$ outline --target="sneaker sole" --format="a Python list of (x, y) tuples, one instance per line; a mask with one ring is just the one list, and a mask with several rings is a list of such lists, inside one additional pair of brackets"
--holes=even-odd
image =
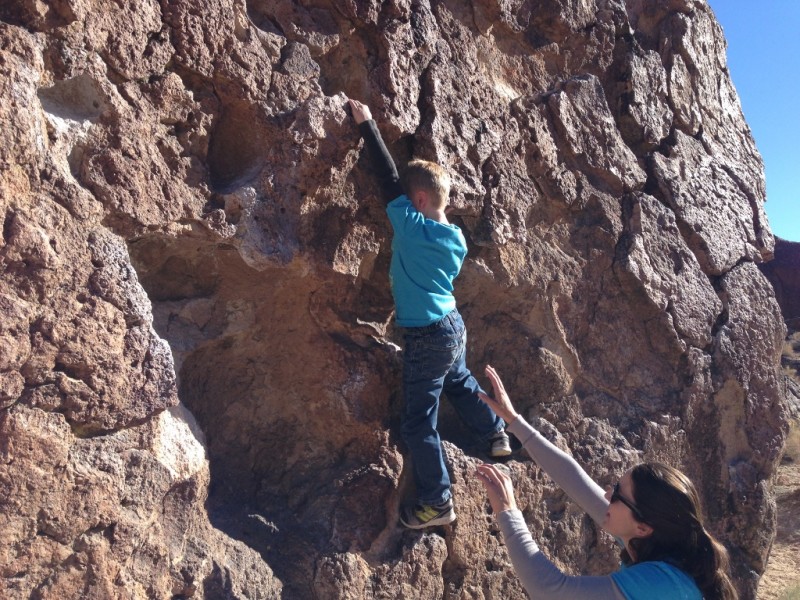
[(450, 524), (456, 520), (456, 516), (453, 510), (448, 513), (430, 520), (424, 523), (416, 524), (410, 524), (405, 521), (401, 514), (400, 519), (401, 523), (407, 528), (417, 530), (435, 526)]
[(498, 458), (510, 456), (513, 452), (510, 448), (509, 449), (505, 449), (497, 451), (490, 452), (488, 455), (492, 458)]

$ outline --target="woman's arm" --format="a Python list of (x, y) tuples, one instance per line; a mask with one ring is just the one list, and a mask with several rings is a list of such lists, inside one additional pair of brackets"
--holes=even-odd
[(509, 424), (507, 430), (517, 437), (534, 460), (553, 480), (600, 525), (604, 520), (608, 505), (602, 488), (594, 482), (573, 457), (556, 447), (525, 421), (515, 410), (499, 376), (493, 367), (487, 365), (485, 372), (493, 385), (494, 399), (481, 393), (480, 398)]
[(567, 576), (541, 552), (533, 539), (519, 510), (512, 509), (500, 513), (497, 517), (509, 554), (516, 573), (529, 596), (538, 600), (627, 600), (610, 576)]
[(495, 464), (480, 464), (477, 469), (476, 473), (487, 492), (491, 506), (498, 519), (513, 566), (524, 587), (530, 596), (539, 600), (625, 600), (613, 579), (609, 576), (603, 577), (574, 577), (563, 574), (539, 549), (531, 535), (521, 513), (517, 508), (512, 481), (505, 468)]
[(551, 443), (519, 415), (506, 429), (519, 439), (525, 449), (541, 468), (585, 511), (589, 514), (596, 523), (600, 524), (604, 521), (608, 506), (608, 502), (605, 498), (604, 491), (584, 470), (575, 460), (572, 456), (564, 452)]

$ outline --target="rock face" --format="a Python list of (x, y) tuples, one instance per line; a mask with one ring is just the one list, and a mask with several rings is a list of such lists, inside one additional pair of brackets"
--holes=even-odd
[[(700, 487), (712, 528), (730, 549), (742, 598), (753, 598), (775, 529), (771, 483), (787, 428), (779, 361), (785, 330), (774, 292), (756, 265), (772, 256), (774, 242), (763, 211), (764, 171), (726, 70), (724, 37), (707, 4), (699, 0), (547, 0), (542, 2), (234, 0), (143, 2), (9, 0), (0, 9), (0, 270), (0, 596), (11, 598), (468, 598), (524, 597), (473, 473), (479, 454), (445, 403), (440, 419), (460, 518), (452, 528), (422, 534), (397, 528), (397, 505), (413, 493), (399, 430), (399, 352), (388, 285), (390, 230), (345, 103), (349, 96), (369, 103), (399, 164), (414, 156), (438, 161), (452, 172), (454, 217), (469, 239), (470, 253), (455, 291), (470, 332), (471, 367), (494, 364), (525, 415), (570, 450), (603, 485), (640, 460), (658, 459), (683, 467)], [(612, 544), (535, 465), (522, 457), (509, 462), (525, 517), (548, 554), (574, 573), (606, 573), (616, 568)]]

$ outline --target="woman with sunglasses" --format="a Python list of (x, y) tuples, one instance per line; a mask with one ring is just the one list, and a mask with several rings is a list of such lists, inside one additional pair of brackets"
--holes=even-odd
[(528, 594), (538, 600), (636, 600), (641, 599), (734, 600), (738, 597), (729, 577), (727, 551), (705, 529), (697, 493), (691, 481), (680, 471), (660, 463), (645, 463), (629, 469), (609, 491), (604, 492), (569, 454), (563, 452), (548, 441), (516, 412), (497, 373), (490, 365), (485, 371), (493, 386), (494, 399), (486, 395), (480, 396), (508, 425), (508, 430), (520, 440), (526, 450), (542, 469), (607, 532), (622, 546), (620, 570), (607, 576), (569, 576), (564, 574), (540, 551), (516, 505), (511, 480), (507, 473), (496, 465), (486, 464), (478, 466), (477, 475), (485, 487), (501, 528), (513, 566)]

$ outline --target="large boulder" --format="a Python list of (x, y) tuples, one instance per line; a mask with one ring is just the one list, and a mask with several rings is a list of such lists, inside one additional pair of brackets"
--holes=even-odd
[[(400, 440), (399, 349), (388, 282), (391, 231), (345, 101), (350, 97), (368, 102), (399, 164), (414, 156), (441, 162), (453, 174), (453, 218), (466, 234), (470, 253), (455, 291), (470, 332), (470, 365), (478, 374), (488, 361), (499, 369), (519, 409), (606, 485), (639, 460), (663, 460), (685, 469), (699, 485), (712, 529), (730, 550), (741, 597), (753, 598), (776, 527), (771, 484), (786, 433), (787, 414), (779, 360), (785, 329), (774, 291), (756, 265), (773, 256), (774, 241), (765, 217), (763, 167), (726, 69), (724, 36), (703, 0), (548, 0), (543, 2), (230, 0), (145, 2), (7, 0), (0, 9), (0, 478), (0, 596), (12, 598), (387, 598), (524, 597), (473, 472), (481, 455), (445, 402), (440, 419), (459, 516), (455, 526), (422, 534), (397, 527), (397, 505), (412, 495), (406, 450)], [(616, 568), (612, 542), (530, 461), (519, 455), (509, 464), (525, 516), (547, 553), (571, 572), (600, 574)]]

